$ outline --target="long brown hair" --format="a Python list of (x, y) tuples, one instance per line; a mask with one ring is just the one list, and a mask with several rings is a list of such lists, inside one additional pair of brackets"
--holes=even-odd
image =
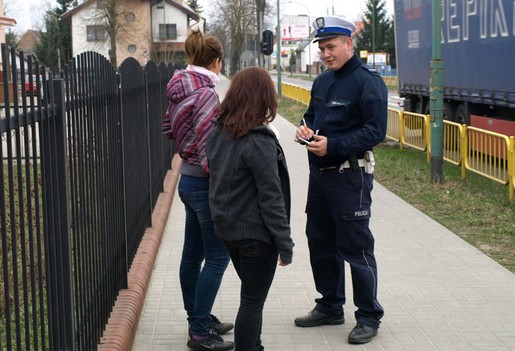
[(220, 40), (213, 36), (204, 34), (197, 29), (193, 29), (185, 40), (185, 51), (188, 59), (188, 63), (197, 66), (208, 68), (211, 66), (216, 59), (222, 60), (224, 55), (224, 51)]
[(260, 125), (273, 121), (276, 115), (277, 104), (275, 88), (269, 74), (265, 69), (258, 67), (250, 67), (237, 72), (232, 79), (231, 84), (221, 105), (220, 113), (223, 123), (224, 128), (228, 130), (233, 139), (237, 139), (248, 134), (251, 130)]

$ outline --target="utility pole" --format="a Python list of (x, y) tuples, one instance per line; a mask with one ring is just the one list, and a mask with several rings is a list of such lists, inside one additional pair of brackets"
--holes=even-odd
[(376, 17), (375, 13), (376, 13), (377, 0), (374, 0), (373, 2), (372, 21), (372, 44), (373, 58), (372, 63), (373, 63), (372, 67), (375, 71), (375, 42), (376, 22)]
[[(260, 0), (259, 2), (258, 15), (258, 37), (260, 37), (262, 32), (263, 32), (263, 22), (264, 14), (265, 0)], [(258, 50), (258, 65), (261, 67), (265, 67), (265, 62), (264, 56), (261, 52), (261, 50)]]
[(431, 175), (431, 183), (443, 183), (443, 61), (441, 57), (441, 1), (433, 1), (433, 14), (432, 19), (433, 23), (432, 34), (433, 39), (430, 83), (430, 89), (431, 141), (431, 153), (430, 157)]
[(277, 82), (278, 96), (281, 97), (282, 95), (282, 79), (281, 75), (282, 71), (281, 64), (281, 35), (280, 14), (280, 0), (277, 0), (277, 31), (276, 29), (277, 35), (276, 34), (277, 40), (277, 50), (276, 57), (277, 65), (276, 63), (277, 71)]

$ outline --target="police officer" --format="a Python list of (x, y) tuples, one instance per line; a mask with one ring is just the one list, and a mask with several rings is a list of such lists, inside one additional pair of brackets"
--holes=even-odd
[(313, 25), (317, 31), (314, 41), (318, 43), (322, 60), (328, 69), (315, 79), (312, 87), (310, 104), (296, 133), (296, 141), (306, 146), (309, 155), (310, 171), (308, 196), (306, 209), (307, 217), (306, 230), (310, 252), (310, 260), (316, 288), (322, 297), (316, 299), (315, 308), (306, 315), (294, 319), (298, 327), (344, 324), (343, 306), (346, 301), (345, 293), (344, 262), (348, 262), (351, 268), (354, 303), (357, 308), (355, 315), (357, 323), (349, 335), (348, 340), (350, 344), (362, 344), (371, 341), (376, 335), (384, 311), (377, 298), (377, 270), (374, 252), (374, 238), (369, 228), (374, 163), (372, 148), (385, 139), (387, 116), (387, 89), (381, 77), (362, 63), (354, 52), (351, 35), (356, 27), (352, 22), (340, 17), (326, 16), (315, 19)]

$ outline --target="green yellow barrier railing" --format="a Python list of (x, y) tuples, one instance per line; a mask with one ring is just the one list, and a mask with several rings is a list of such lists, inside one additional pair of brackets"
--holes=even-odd
[(462, 148), (461, 146), (463, 141), (462, 136), (464, 132), (463, 128), (467, 127), (458, 123), (448, 121), (444, 121), (444, 125), (443, 156), (445, 160), (449, 162), (458, 166), (461, 165), (463, 156), (461, 153)]
[(387, 86), (396, 87), (398, 86), (398, 80), (397, 76), (382, 76), (383, 80)]
[(511, 202), (514, 199), (515, 193), (515, 137), (511, 135), (510, 139), (509, 158), (509, 198)]
[(426, 115), (408, 112), (403, 112), (401, 120), (403, 130), (401, 139), (403, 144), (407, 145), (419, 150), (424, 151), (428, 149), (427, 136), (429, 131), (428, 126), (428, 119)]
[(282, 83), (282, 94), (292, 99), (300, 102), (304, 104), (308, 105), (310, 100), (310, 90), (294, 85), (290, 84)]
[(467, 169), (504, 185), (509, 184), (509, 178), (508, 161), (510, 146), (510, 138), (505, 135), (488, 131), (473, 127), (467, 127), (467, 155), (464, 160)]
[(400, 143), (401, 149), (403, 144), (399, 142), (402, 140), (402, 132), (403, 128), (400, 127), (403, 125), (402, 115), (402, 111), (393, 109), (388, 109), (387, 133), (387, 138)]
[[(462, 171), (462, 178), (466, 178), (466, 170), (470, 171), (502, 184), (509, 186), (509, 200), (513, 201), (515, 194), (515, 137), (509, 137), (505, 135), (484, 130), (444, 120), (444, 160), (461, 167)], [(388, 109), (387, 138), (399, 142), (401, 148), (405, 145), (426, 152), (428, 163), (431, 155), (430, 136), (430, 115), (426, 115), (401, 111), (393, 109)], [(282, 93), (287, 97), (308, 105), (310, 97), (310, 90), (282, 82)]]

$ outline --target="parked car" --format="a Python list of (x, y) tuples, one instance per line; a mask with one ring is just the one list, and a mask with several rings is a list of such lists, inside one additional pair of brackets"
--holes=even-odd
[[(31, 90), (31, 85), (34, 93), (35, 94), (37, 94), (39, 89), (38, 88), (37, 75), (32, 75), (32, 79), (31, 80), (29, 75), (26, 75), (25, 78), (25, 92), (28, 94), (30, 94)], [(40, 80), (40, 84), (42, 84), (41, 78)]]

